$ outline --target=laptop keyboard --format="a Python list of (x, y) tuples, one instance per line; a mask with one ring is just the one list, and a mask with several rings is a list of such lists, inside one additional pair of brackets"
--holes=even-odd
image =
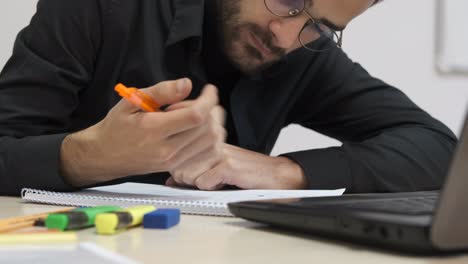
[(427, 197), (418, 197), (404, 198), (384, 199), (372, 201), (367, 201), (348, 203), (340, 204), (335, 206), (341, 208), (367, 211), (378, 212), (386, 212), (394, 214), (402, 214), (419, 215), (432, 214), (435, 210), (438, 200), (438, 196), (431, 196)]

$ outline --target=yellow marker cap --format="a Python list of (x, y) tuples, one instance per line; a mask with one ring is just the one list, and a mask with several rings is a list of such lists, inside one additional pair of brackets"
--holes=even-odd
[(95, 221), (96, 233), (106, 235), (111, 235), (130, 227), (142, 224), (144, 215), (153, 211), (156, 209), (154, 206), (137, 206), (131, 207), (125, 209), (110, 213), (97, 214)]
[(118, 230), (117, 226), (118, 228), (119, 222), (118, 215), (114, 213), (101, 213), (103, 214), (98, 214), (95, 219), (95, 223), (96, 231), (99, 234), (111, 235), (116, 233)]

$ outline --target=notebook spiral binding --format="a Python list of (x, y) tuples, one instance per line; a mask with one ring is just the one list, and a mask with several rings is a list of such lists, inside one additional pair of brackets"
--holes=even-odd
[(233, 216), (227, 209), (226, 203), (209, 201), (190, 201), (173, 198), (160, 199), (148, 198), (121, 197), (112, 197), (112, 194), (106, 195), (89, 195), (69, 193), (64, 193), (24, 188), (21, 193), (22, 199), (32, 202), (65, 206), (73, 206), (86, 207), (104, 205), (113, 205), (127, 207), (138, 205), (153, 205), (159, 208), (179, 208), (183, 214), (223, 216)]

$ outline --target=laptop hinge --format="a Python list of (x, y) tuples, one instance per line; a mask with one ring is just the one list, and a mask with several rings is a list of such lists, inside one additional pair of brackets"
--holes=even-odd
[(465, 126), (451, 165), (443, 191), (441, 192), (439, 204), (433, 222), (430, 235), (432, 244), (436, 247), (443, 250), (456, 250), (468, 248), (468, 158), (468, 122), (465, 120)]

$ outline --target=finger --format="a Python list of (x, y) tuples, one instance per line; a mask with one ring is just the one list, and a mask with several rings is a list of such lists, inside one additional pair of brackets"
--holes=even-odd
[(196, 99), (192, 107), (187, 108), (183, 108), (179, 110), (167, 112), (166, 113), (168, 116), (163, 125), (167, 136), (171, 136), (204, 124), (211, 118), (210, 114), (212, 109), (217, 105), (219, 100), (217, 90), (215, 86), (209, 85), (204, 88), (204, 89), (200, 97)]
[(195, 104), (195, 100), (184, 100), (186, 101), (179, 102), (175, 104), (171, 105), (165, 109), (167, 110), (165, 111), (173, 111), (178, 110), (183, 108), (187, 108), (190, 107)]
[(178, 154), (175, 159), (171, 161), (174, 166), (177, 167), (190, 158), (210, 148), (217, 148), (222, 149), (215, 144), (219, 144), (225, 142), (227, 135), (226, 129), (218, 125), (215, 127), (210, 129), (208, 126), (201, 127), (196, 130), (192, 129), (170, 137), (168, 141), (168, 145), (172, 146), (178, 149)]
[[(217, 121), (217, 123), (222, 125), (223, 126), (225, 125), (226, 113), (226, 112), (222, 106), (218, 105), (213, 108), (213, 109), (211, 113), (212, 117)], [(183, 108), (187, 108), (192, 106), (196, 103), (195, 102), (194, 100), (187, 100), (171, 105), (165, 109), (167, 110), (165, 111), (173, 111), (178, 110)]]
[(201, 103), (203, 101), (209, 100), (209, 99), (213, 100), (212, 96), (213, 96), (214, 93), (216, 96), (216, 104), (217, 104), (219, 100), (218, 98), (217, 89), (215, 86), (208, 84), (210, 85), (206, 85), (201, 95), (199, 96), (197, 100), (188, 100), (180, 102), (173, 104), (166, 108), (166, 111), (172, 111), (179, 110), (179, 109), (192, 107), (196, 105)]
[(110, 111), (109, 113), (133, 113), (140, 112), (141, 110), (140, 108), (131, 103), (127, 100), (125, 99), (121, 99)]
[(221, 164), (201, 175), (195, 180), (194, 186), (201, 190), (212, 191), (222, 189), (226, 184), (224, 181), (224, 177), (222, 168), (222, 164)]
[(177, 169), (173, 175), (174, 179), (178, 182), (191, 186), (195, 186), (195, 180), (199, 177), (204, 173), (210, 170), (223, 161), (223, 157), (217, 149), (212, 149), (203, 152), (193, 157), (186, 161), (179, 167)]
[(155, 130), (160, 136), (168, 138), (175, 135), (197, 128), (201, 126), (206, 122), (206, 118), (203, 114), (196, 110), (192, 108), (184, 108), (184, 109), (168, 112), (145, 113), (144, 115), (141, 115), (141, 122), (144, 126), (146, 128)]
[(196, 99), (194, 103), (191, 107), (197, 109), (201, 112), (205, 114), (210, 115), (211, 112), (214, 107), (218, 105), (219, 101), (218, 95), (218, 91), (216, 87), (212, 85), (209, 85), (205, 86), (200, 96)]
[(226, 116), (226, 112), (223, 107), (222, 107), (218, 105), (214, 107), (211, 113), (211, 115), (217, 123), (224, 127), (225, 125)]
[(205, 124), (211, 117), (210, 113), (212, 108), (216, 106), (218, 102), (217, 89), (213, 86), (207, 86), (203, 91), (201, 96), (196, 100), (192, 107), (179, 109), (174, 111), (164, 112), (146, 113), (141, 116), (141, 122), (148, 128), (156, 129), (160, 135), (167, 137), (186, 131)]
[[(162, 106), (179, 102), (183, 100), (189, 96), (192, 88), (192, 84), (190, 80), (186, 78), (174, 81), (165, 81), (148, 88), (141, 89), (139, 90), (153, 98), (156, 103)], [(141, 109), (128, 101), (129, 100), (122, 99), (113, 109), (114, 111), (132, 113), (141, 111)]]
[[(188, 148), (191, 150), (194, 148), (200, 149), (196, 154), (202, 151), (200, 148), (207, 148), (210, 144), (212, 140), (208, 139), (202, 140), (207, 132), (208, 128), (207, 126), (194, 127), (194, 128), (166, 138), (166, 142), (165, 145), (174, 150), (175, 153), (177, 153), (169, 162), (172, 168), (175, 168), (191, 156), (194, 151), (186, 152)], [(198, 145), (203, 144), (202, 147)]]
[(175, 103), (166, 108), (166, 111), (173, 111), (194, 106), (195, 104), (200, 103), (201, 100), (209, 94), (213, 93), (214, 92), (209, 90), (215, 90), (216, 94), (216, 99), (218, 103), (219, 99), (217, 98), (218, 94), (218, 91), (216, 87), (210, 84), (206, 86), (205, 87), (201, 95), (197, 100), (188, 100), (180, 102)]
[(192, 88), (192, 83), (190, 79), (186, 78), (183, 78), (178, 80), (172, 81), (167, 81), (161, 82), (155, 85), (148, 88), (142, 89), (141, 90), (151, 96), (158, 104), (162, 106), (176, 103), (181, 101), (185, 99), (190, 95)]
[(165, 184), (166, 186), (175, 187), (177, 186), (177, 184), (173, 177), (169, 177), (166, 181)]
[[(172, 111), (192, 106), (195, 102), (194, 100), (186, 100), (184, 101), (175, 103), (166, 108), (166, 111)], [(210, 84), (209, 84), (204, 87), (206, 88), (208, 86), (214, 86)]]
[[(176, 178), (176, 177), (173, 176), (169, 178), (168, 179), (166, 182), (166, 186), (175, 187), (189, 188), (193, 188), (194, 187), (193, 185), (189, 185), (184, 183)], [(172, 172), (171, 175), (174, 175)]]
[(181, 187), (192, 188), (195, 186), (188, 185), (181, 183), (177, 183), (175, 179), (173, 177), (169, 177), (166, 181), (165, 185), (169, 187)]

